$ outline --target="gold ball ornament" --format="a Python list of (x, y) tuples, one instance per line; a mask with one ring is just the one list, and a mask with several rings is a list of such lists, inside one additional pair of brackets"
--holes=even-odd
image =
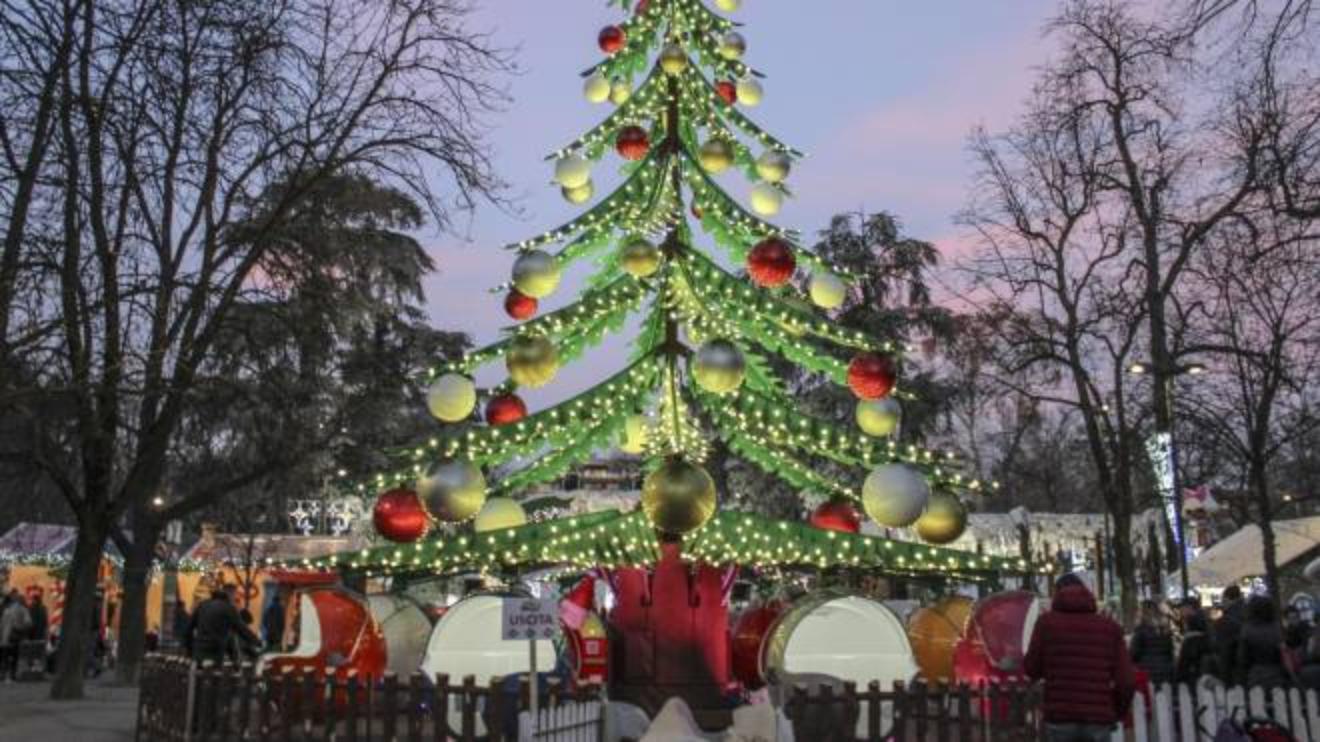
[(631, 415), (625, 422), (623, 441), (618, 448), (625, 453), (637, 455), (644, 452), (648, 436), (648, 424), (645, 415)]
[(623, 80), (619, 80), (614, 82), (610, 90), (609, 97), (611, 102), (617, 106), (622, 105), (628, 101), (632, 94), (632, 89), (629, 83)]
[(675, 43), (668, 43), (663, 48), (659, 57), (659, 64), (664, 72), (671, 75), (677, 75), (681, 73), (687, 68), (688, 60), (686, 53), (680, 45)]
[(703, 344), (692, 362), (692, 374), (697, 383), (705, 390), (717, 394), (725, 394), (737, 390), (742, 384), (745, 374), (745, 360), (739, 348), (728, 340), (716, 339)]
[(925, 511), (916, 522), (915, 527), (918, 534), (924, 541), (939, 545), (951, 543), (959, 538), (965, 531), (968, 519), (968, 512), (964, 504), (956, 495), (946, 492), (935, 492), (931, 494)]
[(578, 188), (590, 181), (591, 173), (591, 162), (585, 158), (575, 154), (570, 154), (557, 159), (555, 166), (554, 179), (557, 184), (565, 188)]
[(859, 428), (866, 434), (873, 437), (888, 437), (894, 435), (901, 421), (901, 406), (898, 401), (889, 396), (880, 399), (872, 400), (860, 400), (856, 407), (855, 417)]
[(724, 139), (717, 138), (709, 140), (702, 145), (698, 153), (698, 161), (702, 168), (710, 174), (717, 174), (723, 172), (733, 164), (734, 158), (733, 147)]
[(474, 382), (466, 376), (452, 373), (440, 376), (427, 388), (427, 406), (431, 415), (444, 422), (453, 423), (467, 419), (475, 409), (477, 397)]
[(538, 299), (546, 297), (555, 291), (559, 284), (561, 276), (561, 269), (556, 259), (545, 251), (533, 250), (522, 253), (515, 262), (512, 271), (512, 280), (515, 287), (524, 295)]
[(590, 200), (594, 194), (594, 186), (593, 182), (589, 180), (586, 184), (577, 188), (561, 188), (561, 194), (569, 203), (577, 205), (582, 204)]
[(784, 153), (776, 150), (767, 150), (759, 156), (755, 163), (755, 169), (759, 177), (770, 183), (780, 183), (787, 179), (791, 171), (792, 161), (790, 157)]
[(611, 90), (611, 85), (609, 80), (602, 74), (598, 72), (590, 75), (584, 80), (583, 91), (584, 96), (589, 102), (598, 104), (605, 102), (609, 98)]
[(783, 203), (783, 193), (774, 186), (767, 183), (758, 183), (752, 187), (749, 197), (749, 202), (753, 211), (760, 216), (771, 217), (779, 213)]
[(929, 484), (919, 472), (903, 464), (892, 463), (878, 466), (870, 472), (863, 485), (863, 506), (866, 513), (879, 524), (891, 527), (907, 527), (919, 519), (930, 496)]
[(626, 244), (620, 254), (619, 260), (621, 268), (631, 275), (638, 278), (644, 278), (652, 276), (658, 271), (663, 259), (661, 252), (654, 244), (642, 238), (633, 238)]
[(478, 533), (522, 526), (528, 521), (526, 512), (521, 504), (507, 497), (495, 497), (487, 500), (475, 518), (473, 525), (474, 531)]
[(741, 104), (747, 107), (755, 107), (761, 102), (764, 92), (761, 83), (753, 77), (744, 77), (737, 81), (736, 86), (736, 100)]
[(829, 310), (837, 308), (843, 304), (847, 296), (848, 285), (837, 276), (827, 271), (818, 271), (812, 274), (809, 286), (809, 292), (812, 302), (820, 308)]
[(661, 532), (672, 535), (685, 535), (704, 525), (714, 514), (717, 504), (717, 496), (714, 482), (704, 469), (680, 459), (669, 459), (646, 477), (643, 484), (642, 506), (652, 524)]
[(544, 386), (554, 378), (558, 369), (558, 358), (557, 349), (551, 341), (541, 335), (519, 335), (513, 339), (506, 352), (506, 367), (511, 378), (519, 387), (534, 388)]
[(729, 12), (729, 13), (737, 11), (741, 5), (741, 0), (715, 0), (715, 4), (718, 9), (724, 12)]
[(719, 55), (726, 60), (732, 61), (740, 59), (746, 52), (747, 45), (743, 36), (736, 32), (729, 32), (721, 38), (718, 48)]
[(486, 500), (486, 481), (480, 469), (471, 462), (450, 459), (439, 462), (425, 475), (418, 480), (415, 488), (419, 498), (432, 518), (444, 522), (460, 522), (474, 517), (482, 508)]

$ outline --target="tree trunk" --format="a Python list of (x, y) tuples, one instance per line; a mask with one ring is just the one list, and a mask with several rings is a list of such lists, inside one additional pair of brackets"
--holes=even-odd
[(56, 660), (55, 676), (51, 688), (51, 698), (58, 700), (83, 698), (84, 672), (95, 641), (93, 630), (94, 621), (99, 625), (99, 619), (96, 615), (96, 593), (100, 564), (109, 529), (107, 516), (102, 513), (88, 513), (86, 518), (80, 520), (74, 552), (65, 587), (65, 600)]
[(1263, 465), (1259, 466), (1253, 465), (1250, 471), (1251, 489), (1256, 499), (1259, 516), (1257, 522), (1261, 532), (1266, 586), (1270, 599), (1274, 602), (1276, 611), (1281, 610), (1283, 601), (1280, 585), (1276, 549), (1276, 539), (1273, 527), (1273, 509), (1270, 497), (1268, 478)]
[(116, 681), (125, 684), (136, 684), (145, 647), (147, 607), (150, 570), (160, 532), (158, 524), (153, 519), (136, 515), (133, 519), (133, 542), (125, 554), (123, 592), (122, 597), (116, 669)]
[(1126, 507), (1113, 508), (1114, 528), (1113, 534), (1114, 558), (1114, 570), (1118, 580), (1118, 593), (1120, 601), (1122, 623), (1127, 627), (1134, 626), (1137, 612), (1137, 599), (1138, 591), (1136, 575), (1136, 561), (1133, 554), (1131, 534), (1132, 518)]

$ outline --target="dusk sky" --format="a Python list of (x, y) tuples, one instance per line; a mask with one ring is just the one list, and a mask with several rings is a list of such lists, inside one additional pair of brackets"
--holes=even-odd
[[(1041, 25), (1060, 6), (1053, 0), (902, 2), (898, 0), (818, 0), (808, 3), (779, 0), (747, 0), (733, 18), (743, 23), (749, 47), (745, 60), (767, 76), (765, 102), (746, 111), (767, 130), (809, 154), (787, 182), (797, 197), (787, 202), (776, 222), (812, 236), (838, 211), (887, 210), (899, 216), (910, 234), (933, 241), (949, 252), (968, 239), (952, 218), (965, 201), (971, 168), (964, 141), (973, 126), (983, 123), (995, 130), (1011, 124), (1031, 86), (1035, 68), (1050, 56)], [(521, 74), (510, 81), (508, 110), (490, 119), (495, 165), (524, 213), (515, 216), (487, 206), (456, 226), (463, 236), (427, 235), (423, 239), (438, 263), (439, 273), (426, 283), (432, 316), (438, 327), (464, 330), (482, 344), (498, 337), (498, 329), (510, 322), (501, 309), (501, 297), (486, 292), (506, 280), (513, 256), (499, 246), (552, 228), (578, 214), (550, 184), (551, 168), (542, 158), (597, 123), (612, 107), (585, 102), (578, 73), (601, 57), (594, 40), (600, 28), (625, 17), (602, 0), (485, 1), (472, 20), (474, 27), (495, 31), (498, 44), (515, 48)], [(564, 372), (563, 379), (532, 399), (560, 399), (607, 375), (591, 359), (598, 354), (612, 368), (621, 358), (618, 345), (611, 343)], [(598, 197), (613, 185), (618, 158), (608, 153), (594, 173)], [(590, 267), (583, 264), (543, 306), (552, 308), (571, 301), (578, 280)], [(748, 184), (739, 176), (726, 173), (720, 183), (744, 203)], [(489, 368), (477, 378), (484, 384), (501, 380), (503, 368)]]

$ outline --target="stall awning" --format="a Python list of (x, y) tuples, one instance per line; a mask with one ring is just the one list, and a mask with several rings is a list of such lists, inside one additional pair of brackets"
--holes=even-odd
[[(1257, 524), (1249, 524), (1208, 548), (1188, 565), (1189, 579), (1193, 586), (1209, 586), (1222, 587), (1244, 579), (1264, 575), (1263, 537)], [(1297, 559), (1320, 545), (1320, 516), (1274, 522), (1276, 541), (1276, 561), (1281, 567)]]

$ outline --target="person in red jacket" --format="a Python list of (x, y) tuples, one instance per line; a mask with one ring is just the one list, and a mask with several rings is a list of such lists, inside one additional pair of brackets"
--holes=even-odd
[(1024, 670), (1030, 678), (1044, 681), (1044, 716), (1047, 739), (1053, 742), (1083, 742), (1109, 740), (1114, 727), (1127, 711), (1135, 689), (1135, 674), (1120, 625), (1097, 613), (1095, 598), (1077, 575), (1067, 574), (1058, 580), (1051, 610), (1042, 615), (1036, 623), (1024, 662)]

